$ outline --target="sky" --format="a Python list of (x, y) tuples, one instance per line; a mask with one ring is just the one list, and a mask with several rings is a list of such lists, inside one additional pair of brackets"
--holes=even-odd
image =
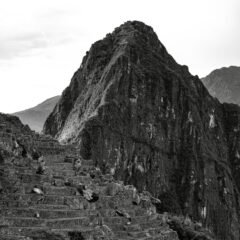
[(32, 107), (48, 98), (58, 95), (69, 85), (72, 75), (79, 67), (83, 57), (93, 43), (103, 37), (124, 22), (130, 20), (139, 20), (153, 27), (160, 40), (178, 63), (188, 65), (191, 73), (202, 77), (207, 75), (214, 69), (231, 65), (240, 66), (240, 0), (234, 0), (123, 0), (119, 1), (109, 0), (9, 0), (0, 0), (0, 112), (7, 113), (12, 113)]

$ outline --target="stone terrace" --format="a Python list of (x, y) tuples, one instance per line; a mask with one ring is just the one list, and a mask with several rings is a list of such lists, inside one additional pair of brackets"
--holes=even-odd
[[(0, 165), (0, 181), (1, 185), (0, 202), (0, 240), (41, 240), (45, 239), (60, 240), (101, 239), (150, 239), (171, 240), (178, 239), (176, 232), (169, 228), (163, 215), (156, 214), (155, 209), (151, 203), (150, 197), (138, 198), (140, 202), (134, 203), (134, 188), (130, 186), (125, 186), (121, 183), (116, 183), (110, 173), (103, 175), (91, 160), (81, 160), (81, 166), (77, 172), (74, 168), (74, 161), (78, 158), (76, 149), (72, 146), (61, 146), (54, 140), (45, 136), (34, 134), (30, 131), (22, 132), (3, 124), (0, 130), (1, 142), (0, 148), (7, 152), (4, 156), (4, 160)], [(32, 152), (27, 148), (28, 153), (24, 155), (20, 153), (28, 143), (42, 155), (46, 165), (46, 169), (43, 174), (37, 174), (36, 172), (39, 165), (38, 161), (31, 156)], [(78, 184), (83, 184), (97, 194), (99, 198), (94, 202), (89, 202), (77, 189)], [(33, 192), (34, 187), (41, 189), (44, 194), (38, 194)], [(15, 146), (17, 139), (21, 139), (21, 146)]]

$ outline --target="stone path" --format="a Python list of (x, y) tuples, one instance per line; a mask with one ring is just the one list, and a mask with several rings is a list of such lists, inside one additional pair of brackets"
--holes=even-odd
[[(94, 165), (92, 161), (82, 160), (80, 169), (76, 172), (74, 169), (74, 163), (76, 156), (73, 149), (61, 147), (60, 151), (48, 151), (44, 158), (46, 165), (46, 171), (42, 174), (36, 174), (38, 164), (37, 160), (28, 161), (25, 165), (17, 166), (15, 160), (14, 163), (8, 162), (0, 166), (2, 177), (7, 176), (11, 181), (11, 187), (7, 194), (0, 194), (0, 240), (39, 240), (48, 239), (57, 240), (106, 239), (140, 239), (145, 240), (149, 239), (170, 240), (178, 239), (177, 234), (169, 228), (167, 224), (162, 220), (162, 216), (154, 213), (149, 213), (149, 208), (140, 203), (139, 204), (133, 203), (133, 191), (122, 185), (121, 191), (109, 191), (109, 186), (121, 186), (114, 182), (110, 174), (103, 175)], [(99, 198), (96, 202), (89, 202), (76, 188), (79, 184), (83, 184), (96, 193)], [(44, 194), (38, 194), (33, 192), (34, 187), (42, 190)], [(18, 162), (24, 163), (24, 159)]]

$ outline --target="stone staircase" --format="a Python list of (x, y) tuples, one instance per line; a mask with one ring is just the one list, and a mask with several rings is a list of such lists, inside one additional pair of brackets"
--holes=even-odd
[[(48, 239), (57, 240), (106, 239), (137, 239), (148, 240), (146, 239), (173, 240), (178, 239), (176, 232), (170, 229), (161, 215), (149, 212), (149, 207), (151, 204), (143, 200), (134, 204), (133, 199), (133, 193), (131, 189), (115, 182), (110, 174), (103, 175), (99, 169), (95, 167), (91, 160), (81, 160), (81, 168), (76, 171), (74, 169), (74, 162), (77, 156), (73, 148), (59, 146), (59, 149), (48, 150), (43, 157), (46, 165), (46, 169), (43, 174), (37, 174), (38, 160), (33, 160), (21, 159), (21, 164), (12, 163), (11, 161), (6, 161), (0, 168), (2, 178), (6, 177), (10, 180), (8, 193), (0, 193), (0, 240), (39, 240)], [(77, 189), (78, 184), (83, 184), (97, 194), (99, 198), (94, 202), (89, 202)], [(108, 186), (121, 186), (121, 190), (117, 191), (110, 191)], [(38, 194), (33, 192), (34, 187), (41, 189), (44, 194)], [(118, 213), (126, 213), (131, 217), (131, 221), (123, 214)]]

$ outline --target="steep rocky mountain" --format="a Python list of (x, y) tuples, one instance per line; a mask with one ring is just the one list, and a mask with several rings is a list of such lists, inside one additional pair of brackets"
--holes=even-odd
[(234, 103), (240, 105), (240, 67), (232, 66), (230, 67), (226, 67), (212, 71), (210, 74), (203, 78), (202, 79), (202, 80), (204, 84), (207, 88), (212, 96), (217, 97), (221, 102)]
[(43, 125), (46, 120), (48, 116), (52, 111), (56, 104), (60, 98), (60, 96), (57, 96), (50, 98), (41, 103), (34, 107), (29, 109), (14, 113), (12, 114), (19, 117), (21, 121), (25, 124), (27, 124), (31, 127), (30, 128), (38, 132), (41, 132), (43, 128)]
[(82, 159), (91, 160), (105, 173), (111, 173), (117, 179), (136, 186), (139, 191), (148, 190), (162, 202), (158, 207), (159, 212), (165, 211), (185, 215), (199, 222), (215, 233), (218, 239), (239, 239), (239, 210), (240, 170), (239, 166), (240, 152), (240, 109), (237, 105), (222, 104), (210, 95), (198, 77), (190, 74), (187, 67), (179, 65), (167, 51), (163, 44), (159, 40), (152, 28), (140, 22), (134, 21), (125, 23), (106, 36), (103, 40), (97, 41), (86, 54), (79, 69), (74, 74), (69, 85), (63, 93), (58, 103), (46, 121), (44, 127), (44, 132), (53, 136), (65, 143), (76, 143)]

